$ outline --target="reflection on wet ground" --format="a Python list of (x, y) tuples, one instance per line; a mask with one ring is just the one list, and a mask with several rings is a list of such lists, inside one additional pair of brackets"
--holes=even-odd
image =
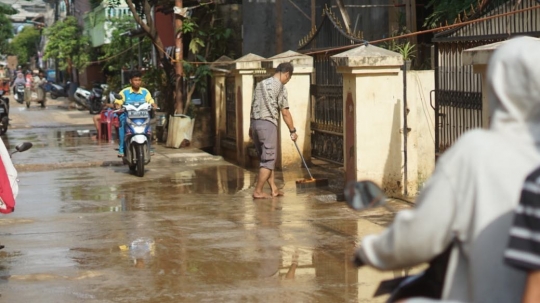
[[(146, 178), (133, 177), (122, 167), (68, 169), (43, 172), (27, 172), (20, 174), (20, 193), (16, 212), (8, 216), (11, 224), (1, 225), (0, 240), (7, 248), (0, 252), (0, 292), (4, 302), (313, 302), (383, 302), (384, 298), (371, 299), (379, 280), (393, 277), (393, 273), (381, 273), (366, 268), (358, 270), (349, 265), (351, 253), (363, 235), (380, 231), (393, 215), (383, 208), (356, 214), (340, 202), (320, 201), (316, 196), (329, 194), (325, 190), (296, 191), (295, 180), (304, 176), (297, 172), (278, 173), (278, 185), (283, 187), (286, 196), (274, 199), (254, 201), (251, 197), (256, 174), (232, 165), (176, 165), (152, 166)], [(390, 205), (396, 209), (408, 206), (395, 200)]]
[(15, 155), (13, 159), (14, 164), (19, 164), (54, 165), (63, 163), (67, 163), (91, 161), (95, 159), (107, 160), (108, 159), (114, 159), (116, 144), (100, 144), (91, 136), (95, 135), (95, 131), (90, 127), (85, 128), (62, 128), (58, 129), (50, 128), (37, 128), (29, 130), (14, 130), (8, 131), (7, 136), (3, 136), (3, 140), (9, 150), (14, 150), (16, 145), (26, 141), (32, 142), (33, 146), (31, 151), (26, 152)]

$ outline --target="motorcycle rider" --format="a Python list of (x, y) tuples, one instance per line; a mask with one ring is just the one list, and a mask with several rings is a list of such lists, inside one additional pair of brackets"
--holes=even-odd
[[(26, 86), (26, 80), (24, 77), (23, 73), (18, 73), (16, 79), (13, 81), (12, 86), (13, 95), (15, 96), (17, 94), (16, 89), (17, 86), (19, 85)], [(21, 100), (20, 102), (22, 102)]]
[[(508, 41), (494, 52), (488, 65), (487, 78), (487, 89), (491, 121), (489, 129), (471, 131), (465, 134), (439, 158), (435, 171), (418, 198), (415, 209), (398, 212), (392, 225), (380, 234), (366, 236), (355, 253), (356, 261), (384, 270), (392, 270), (415, 266), (429, 261), (450, 247), (451, 252), (446, 271), (441, 300), (482, 303), (487, 302), (520, 302), (527, 274), (503, 263), (503, 256), (512, 219), (513, 210), (517, 205), (525, 178), (540, 162), (540, 79), (540, 69), (536, 66), (540, 60), (540, 41), (530, 37), (520, 37)], [(427, 299), (410, 299), (406, 302), (427, 302)]]
[[(137, 102), (146, 102), (151, 104), (154, 109), (157, 109), (157, 106), (149, 91), (145, 88), (141, 87), (142, 83), (142, 74), (138, 71), (133, 71), (130, 76), (130, 86), (122, 90), (119, 95), (123, 98), (119, 100), (115, 100), (114, 104), (120, 108), (124, 103), (129, 104)], [(119, 146), (118, 157), (121, 158), (124, 156), (124, 144), (125, 130), (126, 116), (124, 113), (119, 115)]]

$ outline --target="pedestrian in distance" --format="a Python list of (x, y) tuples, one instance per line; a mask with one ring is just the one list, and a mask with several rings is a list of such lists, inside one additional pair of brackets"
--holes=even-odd
[(523, 187), (519, 204), (515, 211), (514, 222), (510, 230), (510, 240), (505, 255), (505, 262), (527, 274), (527, 280), (521, 303), (533, 303), (540, 302), (540, 202), (540, 167), (539, 167), (527, 177)]
[[(122, 99), (118, 100), (115, 100), (114, 104), (119, 108), (124, 104), (130, 104), (138, 102), (146, 102), (151, 104), (154, 109), (157, 109), (157, 106), (149, 91), (146, 88), (142, 87), (142, 75), (140, 71), (133, 71), (130, 76), (130, 86), (122, 90), (119, 94)], [(126, 114), (119, 114), (119, 144), (118, 157), (121, 158), (124, 156), (124, 140), (125, 134)], [(152, 149), (150, 149), (150, 150), (152, 154)]]
[(45, 77), (44, 72), (40, 70), (36, 76), (34, 78), (32, 83), (33, 87), (32, 86), (33, 91), (37, 93), (37, 98), (35, 101), (41, 102), (41, 107), (45, 107), (46, 101), (46, 91), (45, 86), (48, 82), (46, 78)]
[[(450, 250), (442, 291), (441, 300), (461, 302), (489, 303), (496, 302), (521, 302), (527, 274), (503, 262), (514, 210), (518, 204), (524, 180), (540, 162), (540, 67), (540, 41), (530, 37), (520, 37), (509, 40), (495, 51), (489, 61), (487, 73), (487, 88), (490, 116), (490, 129), (478, 129), (467, 132), (448, 150), (440, 157), (434, 172), (419, 196), (414, 209), (399, 211), (391, 226), (378, 235), (365, 236), (355, 254), (357, 264), (363, 263), (382, 270), (393, 270), (411, 267), (430, 261), (448, 249)], [(411, 298), (406, 302), (428, 302), (431, 300)]]
[[(250, 116), (251, 120), (249, 134), (253, 141), (260, 159), (260, 165), (259, 172), (255, 189), (253, 193), (253, 198), (269, 198), (284, 195), (276, 186), (274, 172), (278, 146), (278, 124), (280, 112), (286, 125), (289, 128), (291, 140), (296, 141), (298, 137), (294, 125), (292, 116), (289, 110), (288, 97), (287, 91), (285, 86), (292, 77), (294, 68), (291, 63), (281, 63), (277, 67), (273, 76), (259, 82), (256, 87), (253, 96)], [(264, 193), (263, 188), (267, 181), (271, 189), (271, 195)]]

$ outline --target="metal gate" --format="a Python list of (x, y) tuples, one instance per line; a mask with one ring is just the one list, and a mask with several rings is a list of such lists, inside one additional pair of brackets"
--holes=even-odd
[[(335, 163), (343, 164), (343, 85), (342, 75), (338, 73), (330, 57), (342, 51), (330, 50), (324, 53), (318, 52), (312, 55), (314, 58), (315, 76), (311, 86), (311, 110), (310, 114), (311, 136), (311, 156)], [(330, 9), (326, 7), (323, 11), (323, 16), (320, 26), (306, 37), (300, 45), (299, 52), (310, 54), (314, 52), (335, 47), (363, 43), (361, 32), (352, 35), (344, 31), (337, 19)]]
[[(505, 40), (512, 36), (521, 35), (540, 36), (540, 9), (535, 9), (504, 17), (495, 18), (476, 23), (466, 25), (436, 34), (433, 40), (435, 44), (435, 152), (437, 157), (451, 146), (466, 130), (482, 127), (482, 85), (480, 75), (473, 73), (473, 66), (462, 66), (462, 52), (467, 49), (496, 42)], [(471, 15), (470, 19), (491, 16), (537, 6), (538, 2), (534, 0), (488, 0), (481, 3), (481, 7), (477, 8), (477, 13)]]

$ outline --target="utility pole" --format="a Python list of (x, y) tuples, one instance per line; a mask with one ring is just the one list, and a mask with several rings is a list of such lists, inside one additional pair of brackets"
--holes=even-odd
[(283, 15), (282, 0), (275, 0), (276, 25), (276, 54), (279, 54), (283, 52)]
[[(416, 20), (416, 0), (407, 0), (405, 1), (406, 9), (406, 23), (407, 29), (411, 32), (415, 32), (417, 31)], [(413, 44), (417, 44), (417, 36), (409, 37), (409, 41)]]
[[(60, 79), (58, 66), (58, 62), (57, 58), (54, 58), (55, 79), (55, 82), (58, 83), (60, 82)], [(56, 0), (55, 3), (54, 21), (53, 21), (54, 23), (58, 22), (59, 18), (59, 4), (61, 0)]]
[[(183, 89), (183, 67), (182, 63), (183, 59), (183, 55), (182, 26), (183, 26), (182, 17), (179, 13), (175, 13), (175, 59), (176, 84), (175, 93), (175, 104), (174, 108), (176, 113), (184, 114)], [(175, 11), (181, 12), (183, 7), (183, 0), (175, 0)]]

